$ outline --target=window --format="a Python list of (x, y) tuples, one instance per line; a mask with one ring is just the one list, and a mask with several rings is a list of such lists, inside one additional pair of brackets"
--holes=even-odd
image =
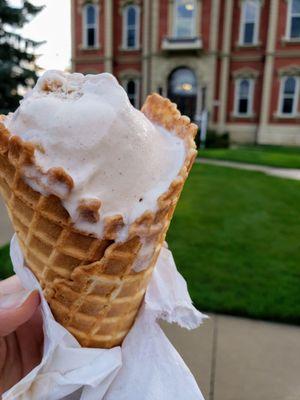
[(299, 93), (299, 78), (291, 77), (283, 77), (281, 81), (280, 101), (279, 108), (279, 114), (289, 116), (287, 115), (294, 116), (297, 112)]
[(249, 1), (244, 1), (242, 5), (241, 17), (240, 38), (240, 43), (246, 45), (257, 44), (258, 42), (259, 21), (260, 15), (260, 2), (257, 0), (251, 0)]
[(123, 15), (123, 48), (128, 49), (139, 49), (140, 26), (140, 8), (135, 5), (131, 5), (124, 8)]
[(135, 108), (139, 108), (139, 83), (138, 79), (131, 79), (127, 81), (126, 81), (124, 85), (124, 87), (127, 93), (129, 99), (131, 103)]
[(173, 36), (176, 38), (191, 38), (195, 36), (196, 14), (196, 4), (195, 0), (194, 1), (188, 0), (175, 0), (174, 9), (174, 13)]
[(87, 47), (92, 48), (97, 47), (98, 43), (98, 19), (97, 6), (96, 6), (92, 4), (88, 4), (84, 6), (83, 13), (83, 39), (84, 47)]
[(289, 0), (288, 6), (288, 10), (287, 31), (287, 37), (290, 39), (300, 39), (300, 0)]
[(236, 81), (235, 96), (235, 110), (234, 114), (240, 116), (249, 116), (252, 114), (253, 110), (253, 98), (254, 80), (252, 79), (237, 79)]

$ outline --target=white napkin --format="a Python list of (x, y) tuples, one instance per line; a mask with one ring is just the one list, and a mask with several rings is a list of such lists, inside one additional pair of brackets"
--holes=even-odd
[(172, 400), (204, 400), (194, 378), (182, 359), (165, 335), (157, 323), (158, 319), (175, 322), (189, 330), (198, 327), (206, 316), (202, 314), (193, 307), (185, 281), (177, 271), (170, 251), (163, 247), (146, 294), (145, 299), (135, 323), (122, 345), (111, 349), (98, 349), (82, 348), (71, 334), (54, 320), (50, 309), (44, 298), (39, 284), (29, 269), (24, 266), (24, 260), (15, 236), (11, 243), (11, 256), (15, 271), (25, 288), (29, 290), (38, 289), (42, 297), (41, 306), (44, 325), (44, 349), (42, 362), (18, 383), (3, 395), (2, 400)]

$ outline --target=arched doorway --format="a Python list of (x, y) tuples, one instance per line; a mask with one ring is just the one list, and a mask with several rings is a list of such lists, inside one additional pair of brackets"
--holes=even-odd
[(196, 77), (194, 73), (190, 68), (185, 67), (181, 67), (174, 70), (170, 75), (168, 79), (168, 96), (171, 101), (177, 104), (178, 108), (182, 114), (189, 116), (193, 120), (195, 116), (196, 111), (197, 95), (197, 81)]

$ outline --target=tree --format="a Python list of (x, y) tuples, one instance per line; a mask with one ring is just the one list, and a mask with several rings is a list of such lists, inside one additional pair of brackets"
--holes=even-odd
[(25, 88), (32, 87), (36, 81), (38, 68), (36, 64), (36, 56), (33, 51), (44, 42), (37, 42), (23, 37), (15, 31), (21, 28), (44, 8), (35, 6), (28, 1), (24, 1), (22, 9), (10, 6), (7, 0), (0, 0), (0, 114), (6, 114), (10, 111), (14, 111), (18, 106), (21, 98), (20, 94)]

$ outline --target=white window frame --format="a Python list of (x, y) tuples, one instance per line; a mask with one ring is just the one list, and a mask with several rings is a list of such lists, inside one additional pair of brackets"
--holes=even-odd
[[(239, 78), (235, 80), (234, 103), (234, 110), (233, 115), (242, 118), (248, 118), (253, 116), (253, 107), (254, 97), (255, 79), (253, 78)], [(239, 105), (240, 95), (239, 97), (240, 89), (240, 85), (242, 81), (247, 80), (249, 83), (249, 92), (248, 105), (248, 109), (247, 113), (240, 113), (239, 110)]]
[(127, 87), (129, 82), (132, 81), (135, 83), (136, 87), (135, 100), (136, 104), (134, 107), (138, 109), (140, 108), (140, 79), (135, 77), (131, 77), (133, 78), (129, 78), (122, 81), (122, 85), (126, 92), (128, 97), (129, 97), (127, 91)]
[[(260, 42), (258, 40), (259, 38), (261, 10), (261, 4), (260, 0), (246, 0), (242, 2), (241, 8), (240, 27), (239, 40), (239, 44), (242, 46), (251, 46), (256, 45)], [(253, 42), (251, 43), (245, 43), (244, 40), (246, 21), (245, 19), (246, 15), (246, 9), (247, 3), (251, 3), (249, 2), (255, 2), (257, 5), (257, 11), (255, 25), (254, 29)]]
[[(278, 116), (282, 117), (283, 118), (293, 118), (297, 116), (298, 116), (298, 108), (300, 92), (300, 77), (292, 76), (283, 76), (280, 81), (280, 90), (278, 106), (278, 113), (277, 111)], [(282, 111), (284, 96), (284, 87), (287, 79), (289, 79), (290, 78), (294, 78), (296, 82), (295, 89), (295, 93), (293, 99), (294, 100), (292, 113), (283, 113)]]
[[(286, 32), (286, 39), (290, 41), (300, 41), (300, 36), (298, 37), (291, 37), (291, 30), (292, 26), (291, 21), (293, 16), (292, 11), (292, 6), (293, 0), (286, 0), (288, 1), (287, 9), (287, 13)], [(295, 14), (295, 15), (300, 17), (300, 13), (298, 14), (299, 13)]]
[[(140, 6), (132, 4), (129, 4), (123, 8), (123, 20), (122, 41), (122, 48), (125, 50), (138, 50), (140, 47), (140, 15), (141, 11)], [(136, 12), (136, 19), (135, 40), (135, 46), (133, 47), (129, 47), (127, 43), (128, 41), (128, 13), (130, 8), (134, 8)]]
[[(86, 49), (95, 49), (99, 48), (99, 6), (92, 3), (88, 3), (83, 6), (82, 11), (82, 23), (83, 43), (83, 48)], [(95, 15), (96, 19), (95, 20), (95, 24), (91, 25), (87, 24), (87, 13), (88, 7), (93, 7), (95, 11)], [(94, 46), (88, 46), (88, 36), (87, 32), (90, 27), (91, 29), (91, 27), (95, 28), (95, 42)]]
[[(178, 2), (179, 0), (174, 0), (173, 11), (173, 16), (172, 33), (172, 37), (175, 38), (180, 39), (181, 37), (177, 35), (178, 14), (177, 10)], [(196, 37), (197, 33), (196, 32), (196, 23), (197, 19), (198, 7), (197, 0), (193, 0), (194, 2), (194, 13), (193, 24), (190, 38)]]

